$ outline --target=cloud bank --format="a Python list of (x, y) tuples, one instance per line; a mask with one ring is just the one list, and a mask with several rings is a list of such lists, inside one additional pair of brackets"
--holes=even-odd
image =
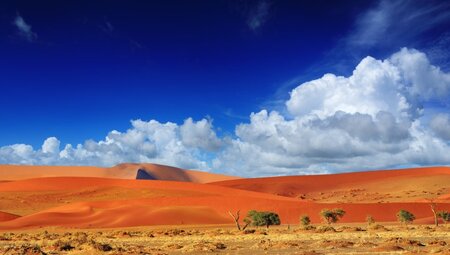
[(404, 48), (382, 61), (369, 56), (361, 60), (349, 77), (325, 74), (321, 78), (303, 83), (292, 90), (285, 104), (287, 114), (265, 109), (251, 114), (248, 122), (237, 125), (233, 135), (219, 137), (210, 119), (195, 120), (188, 118), (181, 124), (167, 122), (132, 120), (130, 129), (124, 132), (113, 130), (101, 141), (88, 140), (75, 146), (68, 144), (62, 148), (59, 140), (54, 137), (47, 138), (40, 149), (35, 149), (25, 143), (0, 147), (0, 163), (13, 164), (101, 165), (108, 166), (123, 162), (152, 162), (208, 171), (212, 170), (246, 176), (325, 173), (369, 169), (429, 165), (450, 165), (450, 116), (448, 112), (448, 99), (450, 95), (450, 74), (431, 64), (425, 54), (416, 50)]

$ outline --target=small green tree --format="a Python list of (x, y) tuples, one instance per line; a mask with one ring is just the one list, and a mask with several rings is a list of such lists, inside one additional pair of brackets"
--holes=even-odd
[(437, 211), (437, 216), (443, 220), (445, 222), (443, 223), (447, 223), (450, 222), (450, 212), (446, 211), (439, 211), (438, 213)]
[(320, 213), (320, 215), (327, 224), (335, 223), (344, 216), (346, 212), (342, 209), (338, 208), (336, 208), (331, 210), (327, 209), (323, 209)]
[(300, 216), (300, 223), (303, 227), (308, 228), (306, 227), (310, 226), (311, 222), (310, 217), (307, 215), (304, 215)]
[(397, 214), (397, 218), (399, 222), (406, 224), (411, 223), (415, 220), (415, 216), (410, 212), (405, 210), (400, 210)]
[(269, 226), (274, 225), (280, 225), (281, 223), (279, 216), (275, 212), (261, 211), (252, 210), (248, 212), (246, 219), (245, 218), (243, 222), (250, 223), (254, 226), (266, 226), (266, 228), (269, 228)]
[(375, 219), (370, 215), (367, 215), (366, 220), (367, 224), (370, 226), (374, 224), (375, 223)]

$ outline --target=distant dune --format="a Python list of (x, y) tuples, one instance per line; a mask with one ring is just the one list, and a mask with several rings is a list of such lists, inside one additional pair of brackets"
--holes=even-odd
[(283, 196), (301, 198), (313, 201), (328, 202), (378, 202), (395, 201), (400, 202), (422, 200), (425, 198), (433, 198), (436, 200), (448, 200), (450, 192), (450, 167), (428, 167), (426, 168), (419, 168), (395, 170), (384, 170), (336, 174), (318, 175), (292, 176), (242, 179), (214, 182), (212, 184), (232, 188), (255, 191)]
[[(449, 196), (450, 192), (450, 168), (443, 167), (350, 173), (345, 174), (238, 179), (231, 177), (150, 164), (124, 164), (109, 168), (49, 167), (15, 167), (1, 166), (1, 176), (10, 181), (0, 182), (0, 229), (5, 230), (56, 226), (88, 228), (122, 227), (148, 225), (227, 224), (233, 224), (227, 212), (240, 210), (244, 215), (249, 209), (276, 211), (280, 216), (283, 224), (298, 224), (299, 215), (309, 214), (314, 223), (320, 223), (319, 213), (321, 209), (341, 207), (348, 212), (341, 222), (363, 222), (369, 213), (379, 222), (396, 221), (396, 212), (401, 209), (409, 210), (415, 214), (418, 223), (431, 223), (433, 219), (427, 198), (434, 198), (437, 203), (438, 210), (450, 210)], [(77, 174), (86, 176), (68, 176), (48, 177), (59, 174), (64, 170), (76, 171), (81, 169)], [(47, 177), (31, 178), (25, 174), (33, 170), (42, 170), (39, 174)], [(4, 173), (8, 170), (19, 169), (15, 176)], [(108, 178), (98, 177), (105, 174)]]
[(13, 165), (0, 165), (0, 180), (18, 180), (45, 177), (98, 177), (107, 178), (130, 179), (145, 179), (158, 180), (179, 181), (200, 183), (236, 179), (237, 177), (223, 175), (192, 170), (188, 170), (167, 166), (155, 164), (145, 164), (125, 163), (109, 168), (78, 166), (35, 166)]

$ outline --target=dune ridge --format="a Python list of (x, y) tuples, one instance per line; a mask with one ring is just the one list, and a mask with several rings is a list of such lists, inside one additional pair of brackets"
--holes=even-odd
[(108, 168), (85, 166), (41, 166), (19, 165), (0, 165), (0, 181), (6, 181), (21, 180), (26, 179), (46, 177), (99, 177), (106, 178), (129, 179), (138, 179), (138, 172), (144, 173), (147, 178), (139, 178), (140, 179), (156, 180), (179, 181), (201, 183), (237, 179), (238, 177), (192, 170), (188, 170), (174, 167), (147, 163), (124, 163)]
[[(156, 225), (215, 224), (234, 224), (228, 213), (240, 210), (243, 215), (250, 210), (266, 210), (278, 212), (283, 224), (298, 224), (299, 215), (308, 214), (314, 223), (320, 223), (319, 212), (325, 208), (342, 208), (347, 212), (341, 222), (364, 222), (367, 215), (371, 215), (379, 222), (396, 222), (396, 214), (401, 208), (413, 212), (420, 223), (432, 223), (433, 219), (428, 198), (435, 198), (438, 210), (450, 210), (449, 195), (450, 171), (448, 167), (438, 167), (382, 171), (362, 172), (328, 175), (275, 177), (240, 179), (197, 172), (150, 164), (123, 164), (109, 169), (108, 178), (96, 176), (70, 176), (27, 178), (0, 182), (0, 230), (36, 228), (48, 226), (58, 226), (74, 228), (107, 228)], [(135, 178), (140, 173), (145, 180)], [(221, 178), (232, 178), (225, 181)]]
[(290, 197), (299, 197), (313, 201), (328, 202), (339, 201), (354, 202), (419, 201), (425, 198), (433, 198), (437, 201), (445, 201), (450, 193), (450, 167), (426, 167), (420, 168), (358, 172), (319, 175), (289, 176), (273, 177), (253, 178), (230, 180), (209, 183), (215, 185), (233, 188), (273, 194)]

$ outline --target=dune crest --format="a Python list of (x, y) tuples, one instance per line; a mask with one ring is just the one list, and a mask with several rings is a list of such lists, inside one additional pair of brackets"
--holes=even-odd
[(255, 191), (289, 197), (295, 197), (312, 201), (323, 202), (357, 202), (361, 203), (368, 202), (396, 202), (415, 201), (422, 200), (426, 198), (432, 198), (437, 201), (443, 201), (447, 200), (450, 193), (450, 167), (426, 167), (424, 168), (418, 168), (394, 170), (384, 170), (335, 174), (273, 177), (239, 179), (215, 182), (209, 183), (216, 185), (232, 188)]
[(127, 179), (162, 180), (202, 183), (235, 179), (240, 177), (230, 176), (193, 170), (187, 170), (179, 168), (155, 164), (124, 163), (109, 168), (82, 166), (40, 166), (18, 165), (0, 165), (0, 181), (6, 181), (19, 180), (35, 178), (50, 177), (99, 177), (104, 178)]

